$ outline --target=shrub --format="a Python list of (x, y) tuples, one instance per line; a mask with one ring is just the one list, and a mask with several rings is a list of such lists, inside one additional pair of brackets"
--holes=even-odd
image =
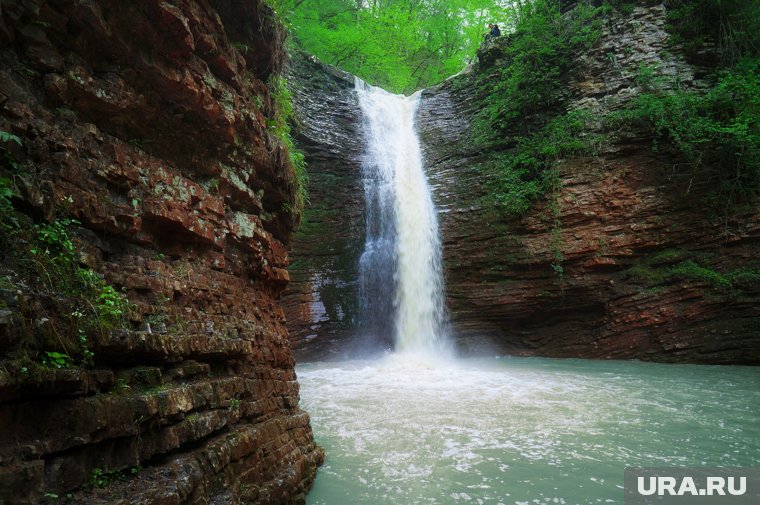
[(731, 288), (731, 281), (724, 275), (712, 269), (700, 265), (691, 260), (687, 260), (671, 268), (668, 272), (670, 278), (703, 282), (717, 288)]
[[(581, 111), (562, 112), (563, 99), (559, 91), (572, 67), (575, 56), (593, 45), (599, 35), (602, 15), (609, 7), (598, 8), (582, 2), (571, 11), (563, 15), (556, 0), (539, 0), (526, 6), (513, 34), (498, 43), (498, 50), (503, 52), (503, 64), (480, 73), (477, 83), (479, 107), (473, 121), (472, 144), (483, 150), (490, 150), (492, 160), (482, 167), (493, 174), (489, 196), (510, 215), (522, 215), (530, 209), (532, 202), (543, 196), (558, 183), (557, 174), (552, 169), (558, 160), (571, 155), (593, 154), (598, 137), (588, 133), (589, 115)], [(552, 113), (560, 113), (550, 120)]]
[(539, 112), (544, 113), (557, 109), (562, 103), (557, 90), (562, 89), (563, 80), (572, 68), (575, 56), (592, 46), (599, 36), (601, 23), (601, 13), (607, 10), (581, 3), (569, 13), (562, 15), (555, 0), (538, 0), (523, 7), (527, 11), (520, 19), (513, 34), (506, 39), (507, 43), (499, 43), (506, 63), (481, 74), (479, 83), (481, 106), (473, 124), (474, 140), (484, 148), (503, 142), (504, 133), (518, 125), (518, 121)]
[[(22, 288), (35, 302), (20, 306), (20, 323), (13, 331), (20, 332), (22, 355), (35, 357), (43, 366), (55, 368), (68, 368), (76, 365), (93, 366), (95, 356), (90, 341), (93, 336), (123, 325), (130, 306), (125, 296), (108, 283), (96, 272), (79, 264), (76, 247), (69, 230), (80, 223), (71, 219), (60, 219), (45, 223), (31, 224), (29, 217), (19, 212), (9, 203), (6, 210), (15, 222), (23, 222), (24, 226), (0, 227), (0, 242), (3, 246), (3, 271), (11, 274), (6, 276), (14, 289)], [(43, 326), (31, 321), (46, 321)]]
[(697, 56), (706, 43), (714, 43), (718, 46), (723, 66), (730, 67), (742, 58), (756, 55), (760, 49), (760, 3), (755, 0), (669, 0), (666, 4), (668, 8), (668, 26), (673, 36), (674, 42), (681, 44), (690, 55)]
[(280, 76), (273, 76), (268, 83), (274, 103), (274, 114), (272, 119), (268, 122), (268, 126), (281, 143), (286, 147), (290, 163), (294, 171), (296, 186), (296, 192), (295, 209), (289, 209), (300, 213), (308, 201), (308, 176), (304, 154), (296, 146), (293, 138), (291, 124), (295, 123), (295, 116), (292, 104), (292, 96), (284, 78)]
[(610, 115), (607, 120), (610, 126), (625, 129), (637, 124), (652, 132), (655, 151), (665, 145), (674, 147), (686, 162), (676, 168), (676, 172), (689, 177), (688, 192), (695, 188), (703, 189), (708, 204), (722, 209), (727, 213), (738, 204), (750, 201), (760, 192), (760, 58), (743, 60), (729, 71), (722, 71), (717, 77), (715, 86), (706, 92), (680, 90), (648, 92), (638, 96), (627, 110)]
[(0, 150), (2, 153), (2, 159), (12, 170), (17, 172), (21, 170), (22, 166), (16, 159), (10, 149), (10, 146), (13, 142), (19, 146), (23, 145), (21, 139), (17, 136), (3, 130), (0, 130)]
[(598, 140), (597, 136), (585, 132), (590, 118), (586, 111), (574, 111), (551, 121), (540, 131), (532, 135), (518, 138), (516, 150), (496, 156), (494, 161), (487, 165), (495, 176), (490, 184), (491, 195), (507, 214), (518, 216), (528, 211), (533, 201), (547, 193), (556, 181), (557, 175), (552, 169), (560, 159), (570, 156), (589, 155), (595, 152), (595, 144)]

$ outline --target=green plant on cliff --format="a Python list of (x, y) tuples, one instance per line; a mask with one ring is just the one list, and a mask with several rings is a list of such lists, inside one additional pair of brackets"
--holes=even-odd
[(661, 286), (679, 281), (706, 285), (717, 291), (727, 293), (740, 294), (744, 292), (756, 292), (760, 286), (760, 268), (751, 265), (744, 268), (728, 271), (724, 271), (711, 265), (715, 261), (715, 257), (709, 254), (679, 249), (668, 249), (643, 258), (627, 271), (627, 275), (651, 287)]
[(760, 3), (755, 0), (669, 0), (666, 4), (668, 8), (668, 27), (673, 36), (674, 42), (683, 46), (688, 54), (697, 57), (706, 45), (713, 44), (717, 46), (724, 67), (730, 67), (744, 57), (756, 55), (760, 49)]
[(42, 364), (48, 366), (52, 368), (61, 369), (69, 368), (73, 367), (73, 364), (71, 358), (68, 354), (52, 351), (46, 351), (42, 359)]
[(720, 213), (726, 220), (741, 205), (752, 202), (760, 193), (760, 3), (753, 0), (674, 0), (668, 3), (668, 26), (674, 42), (684, 47), (688, 55), (697, 56), (705, 49), (718, 56), (716, 73), (706, 79), (710, 87), (700, 90), (679, 90), (678, 83), (670, 82), (654, 67), (640, 68), (637, 82), (644, 92), (625, 111), (609, 114), (606, 126), (623, 131), (638, 129), (650, 132), (653, 137), (653, 150), (673, 150), (682, 160), (673, 166), (672, 178), (683, 181), (683, 194), (697, 196), (700, 202)]
[(78, 340), (86, 358), (91, 357), (82, 336), (84, 332), (107, 331), (116, 326), (129, 309), (129, 305), (124, 295), (119, 292), (92, 269), (79, 266), (76, 249), (69, 232), (70, 227), (80, 224), (77, 220), (60, 219), (51, 222), (35, 225), (37, 238), (30, 251), (36, 258), (36, 268), (48, 289), (61, 291), (74, 299), (77, 306), (70, 314), (76, 323)]
[(524, 120), (539, 113), (545, 115), (554, 111), (558, 112), (562, 102), (561, 92), (564, 81), (573, 67), (574, 57), (591, 47), (598, 38), (605, 8), (598, 8), (582, 3), (568, 13), (562, 16), (557, 0), (538, 0), (525, 7), (513, 34), (498, 48), (504, 54), (499, 58), (503, 63), (480, 74), (478, 87), (480, 98), (480, 108), (473, 123), (474, 139), (482, 147), (487, 148), (504, 144), (504, 138), (516, 130), (523, 135), (536, 130), (536, 122)]
[(295, 116), (292, 103), (292, 95), (283, 76), (272, 76), (269, 81), (269, 89), (274, 102), (274, 115), (267, 125), (273, 133), (287, 149), (290, 163), (294, 170), (296, 189), (295, 212), (299, 214), (308, 201), (308, 176), (304, 154), (296, 146), (293, 138), (292, 127), (295, 122)]
[[(589, 115), (581, 111), (562, 112), (561, 108), (563, 101), (560, 91), (573, 65), (574, 56), (591, 46), (598, 38), (603, 14), (608, 7), (597, 8), (583, 3), (569, 13), (562, 15), (557, 1), (539, 0), (524, 7), (514, 33), (497, 50), (503, 52), (498, 67), (485, 69), (477, 79), (479, 109), (473, 121), (472, 140), (476, 147), (497, 154), (483, 167), (492, 174), (489, 196), (497, 202), (508, 215), (520, 215), (528, 211), (534, 201), (555, 190), (559, 179), (554, 170), (558, 161), (568, 156), (589, 155), (594, 153), (600, 139), (588, 132)], [(559, 113), (552, 120), (551, 112)], [(562, 260), (555, 260), (557, 266)]]
[(593, 155), (596, 151), (596, 146), (600, 141), (598, 136), (587, 132), (590, 115), (584, 111), (574, 111), (551, 120), (544, 128), (533, 134), (516, 138), (515, 150), (500, 154), (484, 167), (495, 176), (489, 182), (489, 194), (503, 210), (506, 214), (515, 216), (523, 214), (529, 210), (533, 201), (543, 196), (558, 185), (559, 178), (555, 169), (558, 161), (569, 156)]
[(14, 214), (13, 209), (12, 199), (15, 194), (12, 180), (8, 178), (0, 178), (0, 226), (7, 231), (17, 228), (19, 226), (18, 221)]
[(106, 471), (101, 468), (94, 468), (85, 486), (96, 488), (105, 488), (115, 481), (125, 480), (130, 475), (137, 475), (142, 470), (142, 466), (136, 466), (121, 470)]
[(654, 149), (673, 148), (684, 161), (673, 166), (673, 175), (685, 181), (684, 194), (695, 193), (702, 196), (705, 203), (728, 216), (736, 206), (753, 200), (760, 192), (760, 58), (744, 58), (730, 69), (721, 71), (717, 76), (713, 87), (704, 92), (696, 90), (652, 91), (638, 96), (627, 110), (609, 115), (608, 124), (615, 129), (628, 130), (632, 125), (650, 131), (654, 138)]
[(15, 143), (18, 147), (22, 145), (21, 139), (17, 136), (3, 130), (0, 130), (0, 150), (2, 153), (2, 161), (14, 172), (18, 172), (23, 168), (14, 155), (11, 149), (11, 145)]
[(3, 223), (7, 222), (6, 213), (19, 225), (0, 227), (0, 240), (3, 250), (3, 272), (14, 272), (6, 278), (11, 279), (14, 290), (23, 290), (26, 301), (19, 306), (13, 331), (19, 341), (19, 358), (31, 358), (44, 366), (55, 368), (66, 368), (76, 365), (93, 366), (95, 356), (92, 341), (94, 337), (126, 323), (125, 319), (130, 307), (125, 297), (93, 270), (80, 265), (77, 250), (70, 231), (78, 222), (71, 219), (62, 219), (34, 224), (30, 217), (14, 208), (11, 201), (4, 208)]
[(715, 270), (698, 264), (691, 260), (687, 260), (676, 265), (668, 270), (668, 277), (672, 279), (677, 279), (697, 281), (705, 283), (717, 288), (729, 288), (731, 285), (730, 279), (726, 276)]
[(12, 142), (22, 146), (21, 140), (18, 136), (14, 135), (9, 132), (0, 129), (0, 147), (4, 152), (7, 148), (4, 146)]

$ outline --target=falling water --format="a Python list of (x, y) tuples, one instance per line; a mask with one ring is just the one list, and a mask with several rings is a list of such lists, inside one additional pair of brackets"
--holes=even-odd
[(424, 171), (419, 143), (414, 126), (414, 117), (419, 99), (419, 92), (409, 97), (395, 95), (368, 85), (357, 79), (357, 91), (364, 120), (366, 151), (363, 163), (363, 180), (367, 207), (365, 248), (360, 261), (360, 278), (365, 327), (377, 333), (393, 334), (396, 350), (402, 353), (440, 354), (444, 349), (444, 306), (441, 261), (441, 249), (436, 212)]

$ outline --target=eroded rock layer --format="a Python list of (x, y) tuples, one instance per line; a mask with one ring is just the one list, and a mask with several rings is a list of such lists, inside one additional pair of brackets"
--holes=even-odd
[[(72, 504), (288, 503), (302, 501), (323, 455), (314, 443), (307, 414), (298, 408), (298, 386), (279, 297), (288, 282), (287, 247), (294, 222), (296, 183), (286, 150), (270, 131), (275, 105), (267, 84), (283, 65), (282, 32), (264, 2), (216, 0), (98, 2), (26, 0), (0, 6), (0, 129), (18, 137), (21, 145), (8, 144), (16, 207), (43, 223), (65, 218), (77, 220), (71, 229), (82, 265), (104, 275), (106, 282), (125, 292), (133, 306), (124, 328), (94, 335), (92, 367), (35, 367), (31, 378), (30, 367), (12, 367), (13, 360), (38, 358), (41, 354), (27, 351), (16, 312), (41, 301), (14, 282), (14, 272), (4, 269), (0, 380), (0, 503), (35, 503), (58, 496)], [(46, 317), (31, 324), (51, 324)]]
[(282, 298), (295, 355), (299, 358), (340, 358), (352, 350), (358, 342), (356, 329), (359, 310), (358, 266), (364, 243), (365, 224), (363, 184), (361, 174), (361, 158), (365, 140), (361, 136), (361, 116), (353, 76), (323, 64), (298, 52), (291, 58), (287, 74), (294, 91), (294, 103), (301, 125), (297, 139), (307, 158), (309, 175), (309, 203), (292, 243), (290, 272), (291, 281)]
[[(724, 274), (756, 271), (760, 214), (751, 210), (727, 217), (704, 206), (687, 178), (673, 176), (673, 165), (684, 162), (666, 149), (654, 153), (651, 137), (629, 130), (615, 139), (608, 139), (597, 157), (566, 159), (559, 164), (558, 193), (535, 205), (523, 218), (506, 218), (486, 196), (489, 173), (480, 169), (492, 154), (470, 148), (470, 125), (477, 106), (474, 73), (455, 84), (452, 80), (426, 91), (418, 116), (428, 166), (441, 212), (449, 307), (460, 347), (473, 352), (499, 351), (527, 355), (713, 363), (760, 363), (760, 292), (754, 282), (722, 287), (705, 275), (682, 279), (667, 274), (686, 260), (708, 271)], [(642, 91), (635, 78), (642, 65), (650, 65), (683, 87), (700, 87), (705, 69), (684, 59), (665, 29), (666, 10), (660, 3), (637, 6), (630, 15), (613, 18), (603, 27), (602, 36), (589, 53), (578, 56), (575, 70), (566, 77), (566, 87), (560, 91), (567, 110), (582, 109), (599, 116), (625, 106)], [(500, 61), (500, 43), (483, 49), (475, 72), (487, 75)], [(502, 149), (511, 149), (515, 141), (506, 136)]]

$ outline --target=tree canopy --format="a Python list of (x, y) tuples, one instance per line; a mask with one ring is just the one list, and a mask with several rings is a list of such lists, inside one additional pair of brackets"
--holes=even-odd
[(392, 91), (407, 93), (438, 82), (462, 69), (474, 54), (486, 31), (488, 23), (495, 22), (501, 25), (510, 23), (512, 13), (497, 0), (281, 0), (278, 10), (292, 27), (291, 32), (297, 43), (327, 63), (335, 65), (357, 75), (368, 82)]

